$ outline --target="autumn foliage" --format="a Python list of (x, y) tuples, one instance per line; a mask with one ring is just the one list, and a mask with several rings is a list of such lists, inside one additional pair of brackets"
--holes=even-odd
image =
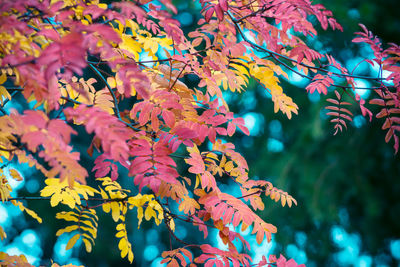
[[(380, 107), (379, 113), (372, 114), (361, 97), (355, 93), (354, 70), (347, 70), (330, 55), (318, 52), (308, 46), (304, 37), (317, 35), (317, 30), (308, 19), (313, 15), (323, 29), (343, 29), (322, 5), (314, 5), (307, 0), (284, 1), (278, 0), (233, 1), (227, 0), (201, 0), (203, 18), (198, 21), (198, 28), (188, 33), (182, 31), (179, 22), (172, 17), (178, 12), (170, 0), (161, 0), (158, 5), (148, 0), (117, 2), (107, 5), (98, 1), (16, 0), (2, 2), (0, 6), (0, 151), (2, 168), (11, 162), (27, 163), (43, 174), (45, 185), (39, 196), (49, 199), (50, 207), (60, 206), (64, 211), (57, 213), (56, 218), (65, 222), (65, 226), (53, 234), (74, 233), (66, 246), (71, 249), (81, 238), (88, 253), (95, 249), (97, 230), (101, 225), (97, 213), (109, 213), (115, 223), (115, 235), (122, 258), (133, 261), (135, 248), (129, 240), (125, 222), (126, 216), (132, 209), (137, 210), (138, 228), (143, 220), (164, 225), (177, 245), (161, 255), (167, 265), (244, 266), (298, 266), (295, 262), (282, 256), (266, 255), (261, 262), (253, 262), (249, 254), (251, 246), (239, 232), (250, 227), (258, 243), (271, 239), (278, 228), (257, 215), (255, 211), (264, 209), (262, 194), (284, 206), (298, 205), (291, 195), (273, 186), (269, 181), (249, 178), (247, 162), (231, 143), (222, 141), (223, 137), (249, 133), (244, 120), (232, 112), (224, 99), (223, 91), (243, 92), (251, 79), (260, 84), (272, 98), (275, 113), (281, 112), (290, 120), (300, 109), (279, 82), (291, 71), (311, 80), (305, 90), (329, 96), (326, 109), (336, 133), (345, 129), (356, 111), (372, 120), (373, 115), (383, 121), (382, 129), (387, 131), (385, 142), (393, 142), (396, 154), (399, 147), (400, 115), (400, 47), (392, 43), (384, 50), (378, 38), (361, 25), (362, 30), (352, 42), (369, 44), (375, 56), (364, 61), (380, 69), (380, 77), (357, 77), (371, 80), (376, 86), (369, 88), (377, 94), (369, 103)], [(194, 244), (176, 237), (174, 232), (177, 219), (193, 225), (204, 235), (204, 244)], [(41, 223), (41, 218), (18, 199), (10, 197), (11, 188), (2, 169), (0, 191), (2, 201), (10, 201)], [(207, 244), (208, 228), (215, 228), (228, 250), (221, 250)], [(12, 265), (28, 264), (24, 256), (18, 257), (0, 253), (0, 262)], [(234, 196), (220, 190), (220, 183), (232, 180), (242, 194)], [(87, 151), (77, 149), (78, 144), (70, 140), (77, 133), (84, 138), (91, 137), (91, 143), (85, 144)], [(90, 170), (79, 162), (83, 152), (93, 158), (94, 168)], [(183, 78), (188, 76), (197, 77), (199, 85), (188, 87)], [(122, 187), (120, 179), (130, 179), (131, 188)], [(6, 106), (18, 101), (23, 108), (13, 109)], [(16, 170), (10, 170), (13, 179), (22, 179)], [(243, 250), (237, 250), (235, 240), (243, 244)], [(126, 169), (129, 177), (119, 175), (121, 169)], [(382, 77), (383, 70), (390, 71), (390, 76)], [(1, 238), (7, 234), (0, 228)]]

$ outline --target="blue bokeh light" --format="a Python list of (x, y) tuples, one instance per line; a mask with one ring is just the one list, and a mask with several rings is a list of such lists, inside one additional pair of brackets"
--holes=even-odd
[[(354, 79), (355, 87), (366, 88), (370, 88), (371, 86), (370, 82), (364, 80), (358, 79)], [(367, 89), (355, 89), (355, 92), (361, 96), (361, 98), (366, 99), (368, 98), (371, 92), (371, 90)]]
[(144, 248), (143, 256), (146, 261), (151, 261), (155, 259), (159, 254), (159, 250), (157, 246), (153, 245), (148, 245), (150, 246), (146, 246), (145, 250)]
[(297, 253), (298, 255), (298, 250), (297, 246), (293, 244), (289, 244), (288, 246), (287, 244), (286, 250), (287, 256), (291, 258), (296, 257)]
[(314, 102), (319, 102), (320, 100), (320, 94), (316, 91), (314, 91), (311, 95), (309, 92), (308, 97), (308, 98), (311, 102), (316, 103)]
[(23, 250), (22, 252), (19, 247), (15, 246), (10, 246), (4, 251), (11, 256), (18, 255), (19, 255), (23, 254)]
[(149, 244), (153, 244), (157, 243), (159, 238), (159, 234), (157, 230), (155, 229), (150, 229), (147, 231), (146, 238), (146, 242)]
[(336, 225), (331, 228), (331, 236), (333, 241), (336, 245), (340, 247), (344, 245), (344, 244), (347, 239), (347, 234), (345, 230), (341, 227), (337, 225)]
[(240, 101), (240, 103), (242, 110), (247, 110), (245, 111), (253, 110), (256, 108), (257, 104), (257, 99), (254, 91), (247, 91), (243, 98)]
[(26, 181), (26, 187), (25, 185), (26, 190), (30, 193), (36, 193), (39, 189), (40, 184), (39, 183), (37, 179), (32, 179), (32, 178)]
[(349, 71), (353, 73), (351, 74), (362, 74), (368, 71), (369, 67), (367, 66), (370, 65), (366, 62), (362, 60), (364, 59), (361, 57), (352, 57), (354, 58), (349, 58), (346, 62), (346, 66)]
[(15, 166), (14, 164), (10, 164), (8, 167), (3, 169), (3, 170), (7, 170), (3, 173), (5, 174), (8, 181), (8, 182), (13, 190), (12, 195), (17, 193), (17, 191), (23, 187), (25, 183), (25, 179), (18, 181), (11, 177), (10, 173), (9, 175), (9, 170), (14, 169), (16, 169), (23, 179), (24, 176), (23, 171), (22, 173), (19, 167), (20, 166)]
[[(58, 237), (53, 249), (53, 255), (54, 261), (58, 263), (59, 264), (67, 264), (72, 256), (73, 250), (73, 249), (66, 250), (66, 247), (67, 243), (72, 236), (72, 235), (73, 234), (69, 233), (68, 234), (64, 234)], [(74, 248), (79, 248), (79, 244), (80, 240), (78, 240), (76, 246), (75, 244)]]
[(268, 138), (267, 143), (267, 147), (268, 151), (276, 153), (278, 152), (282, 152), (284, 149), (284, 144), (280, 141), (276, 139), (272, 138)]
[[(369, 65), (370, 69), (371, 76), (375, 77), (379, 77), (386, 78), (393, 72), (391, 72), (387, 70), (381, 70), (380, 66), (375, 62), (372, 63), (374, 63), (373, 67), (372, 65)], [(393, 86), (393, 82), (392, 81), (388, 82), (389, 81), (383, 81), (385, 84)]]
[[(288, 79), (284, 78), (291, 84), (300, 88), (305, 88), (309, 82), (309, 80), (301, 75), (305, 75), (303, 71), (301, 69), (300, 71), (296, 70), (298, 73), (292, 71), (288, 72)], [(299, 73), (301, 74), (298, 74)]]
[(293, 244), (289, 244), (286, 248), (287, 256), (294, 259), (298, 264), (303, 264), (307, 262), (307, 256), (305, 252), (297, 247), (297, 246)]
[(307, 235), (303, 232), (296, 232), (295, 237), (296, 242), (298, 246), (302, 248), (303, 247), (306, 245), (307, 239)]
[(268, 242), (267, 239), (263, 239), (265, 240), (259, 245), (255, 239), (256, 238), (249, 238), (247, 235), (246, 239), (248, 239), (251, 247), (252, 247), (251, 255), (253, 259), (253, 262), (259, 262), (262, 260), (262, 256), (266, 256), (267, 259), (269, 255), (273, 250), (275, 246), (275, 243), (272, 238), (271, 242)]
[(341, 225), (348, 225), (349, 223), (349, 216), (348, 212), (346, 208), (340, 208), (338, 214)]
[(390, 250), (392, 255), (395, 259), (400, 260), (400, 239), (396, 239), (398, 240), (392, 240), (390, 243)]
[(250, 112), (243, 115), (243, 118), (245, 122), (245, 126), (249, 129), (251, 137), (252, 136), (256, 136), (261, 133), (262, 128), (263, 130), (264, 122), (264, 118), (262, 114), (257, 113), (253, 112)]
[(10, 224), (9, 215), (7, 210), (5, 206), (6, 205), (0, 204), (0, 225), (5, 226), (5, 225), (9, 225)]
[[(347, 233), (342, 226), (336, 225), (331, 228), (331, 236), (334, 243), (341, 250), (338, 252), (333, 254), (333, 258), (338, 264), (343, 265), (350, 265), (364, 267), (368, 267), (372, 265), (373, 260), (371, 256), (365, 254), (361, 254), (361, 248), (362, 244), (360, 235), (356, 233)], [(386, 255), (381, 255), (379, 259), (373, 259), (377, 263), (385, 263), (385, 258), (389, 257)]]
[(181, 12), (183, 13), (179, 13), (175, 18), (177, 20), (181, 23), (182, 26), (190, 26), (193, 22), (193, 15), (191, 13), (187, 12)]
[(162, 265), (161, 261), (164, 259), (160, 257), (157, 257), (156, 259), (152, 261), (151, 266), (152, 267), (156, 267), (165, 266), (168, 264), (164, 263)]
[(33, 247), (35, 245), (40, 242), (40, 240), (37, 235), (36, 232), (30, 229), (27, 229), (21, 234), (22, 240), (23, 243), (29, 247)]
[(359, 9), (353, 8), (351, 9), (349, 9), (349, 11), (347, 13), (349, 17), (356, 20), (360, 19), (360, 14), (358, 10)]
[(35, 231), (31, 229), (25, 229), (20, 235), (15, 237), (11, 240), (12, 242), (2, 247), (0, 251), (4, 251), (10, 255), (21, 255), (21, 254), (25, 255), (29, 263), (35, 265), (39, 265), (43, 252), (41, 247), (40, 240)]
[(243, 146), (247, 148), (252, 148), (254, 143), (254, 138), (249, 136), (243, 136), (241, 140)]
[(282, 125), (280, 121), (278, 120), (272, 120), (269, 124), (269, 131), (271, 136), (276, 138), (280, 138), (282, 135)]
[(359, 128), (360, 128), (364, 125), (366, 124), (366, 119), (361, 115), (356, 115), (353, 119), (353, 120), (352, 124), (353, 122), (354, 127)]
[(176, 227), (175, 234), (176, 236), (181, 239), (185, 239), (187, 235), (187, 229), (185, 227), (181, 226), (177, 228)]
[(259, 85), (258, 87), (257, 85), (257, 90), (262, 97), (266, 99), (271, 99), (272, 97), (270, 93), (261, 85)]
[(357, 263), (356, 262), (355, 266), (360, 267), (368, 267), (372, 266), (372, 258), (369, 256), (367, 255), (363, 255), (359, 257)]

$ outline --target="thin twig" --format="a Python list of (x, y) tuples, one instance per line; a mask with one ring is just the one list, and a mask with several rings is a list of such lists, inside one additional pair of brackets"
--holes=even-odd
[(13, 65), (4, 66), (0, 66), (0, 70), (1, 69), (16, 68), (17, 67), (28, 64), (33, 63), (35, 63), (36, 59), (30, 59), (32, 60), (28, 60), (23, 62), (17, 63)]
[[(177, 76), (175, 80), (169, 88), (168, 92), (169, 91), (171, 91), (173, 87), (174, 87), (178, 80), (180, 75), (181, 75), (188, 64), (186, 62), (185, 64), (182, 68), (178, 75)], [(172, 70), (172, 65), (171, 67), (171, 72)]]
[[(122, 198), (109, 199), (101, 198), (90, 198), (86, 199), (82, 197), (79, 199), (82, 201), (86, 200), (88, 201), (92, 201), (111, 202), (122, 202), (127, 201), (127, 199), (131, 196), (126, 196), (128, 197)], [(50, 197), (46, 197), (36, 196), (30, 197), (26, 196), (23, 196), (19, 197), (9, 198), (3, 201), (20, 200), (49, 200), (52, 198)]]
[(89, 66), (102, 81), (106, 86), (110, 93), (113, 99), (114, 105), (114, 113), (120, 121), (130, 128), (136, 131), (141, 131), (141, 130), (124, 121), (121, 116), (120, 113), (118, 105), (118, 101), (114, 92), (111, 87), (108, 83), (106, 79), (104, 77), (95, 66), (91, 63), (88, 63)]

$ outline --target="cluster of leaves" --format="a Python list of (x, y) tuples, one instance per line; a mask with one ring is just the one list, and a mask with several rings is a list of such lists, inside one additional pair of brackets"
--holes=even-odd
[[(42, 223), (42, 219), (32, 210), (28, 209), (22, 202), (17, 200), (10, 197), (13, 190), (12, 189), (4, 172), (2, 168), (0, 170), (0, 177), (1, 181), (0, 188), (0, 195), (2, 203), (6, 201), (10, 201), (13, 205), (18, 207), (22, 212), (26, 211), (25, 212), (40, 223)], [(9, 172), (9, 176), (11, 176), (14, 180), (18, 181), (22, 181), (23, 179), (19, 173), (16, 169), (10, 169)], [(6, 239), (6, 234), (1, 226), (0, 227), (0, 236), (2, 241), (5, 237)]]
[[(308, 47), (302, 38), (318, 34), (308, 17), (315, 16), (323, 28), (342, 29), (331, 13), (321, 5), (313, 5), (308, 1), (257, 1), (202, 0), (204, 19), (199, 20), (197, 29), (185, 35), (171, 13), (178, 13), (170, 0), (160, 0), (158, 5), (146, 0), (103, 4), (98, 1), (16, 0), (1, 5), (0, 28), (0, 113), (0, 154), (2, 161), (26, 163), (40, 171), (46, 179), (40, 196), (49, 199), (51, 206), (68, 206), (72, 211), (60, 211), (55, 217), (70, 223), (55, 234), (74, 233), (66, 246), (69, 250), (81, 237), (88, 253), (92, 251), (100, 224), (97, 216), (98, 208), (111, 215), (116, 224), (116, 235), (121, 255), (132, 263), (134, 256), (125, 223), (127, 212), (136, 207), (139, 227), (143, 217), (159, 225), (163, 221), (169, 233), (182, 247), (163, 252), (162, 256), (169, 266), (186, 265), (189, 261), (207, 266), (228, 264), (248, 266), (252, 260), (249, 254), (251, 246), (238, 231), (251, 227), (258, 243), (270, 241), (277, 228), (256, 214), (254, 210), (263, 210), (262, 193), (284, 206), (298, 203), (293, 197), (264, 180), (249, 179), (247, 162), (236, 150), (233, 144), (221, 140), (235, 134), (237, 129), (248, 135), (244, 120), (231, 112), (222, 91), (242, 92), (251, 79), (257, 82), (271, 95), (275, 112), (280, 111), (289, 118), (298, 113), (298, 106), (279, 84), (279, 77), (288, 77), (286, 72), (293, 71), (311, 80), (307, 91), (328, 94), (328, 87), (335, 86), (337, 99), (327, 99), (336, 106), (328, 106), (337, 133), (353, 114), (343, 107), (342, 94), (349, 95), (360, 108), (363, 115), (373, 116), (359, 96), (352, 97), (351, 91), (356, 89), (353, 76), (330, 55), (320, 53)], [(373, 49), (375, 58), (367, 61), (391, 72), (391, 76), (374, 78), (381, 85), (374, 89), (379, 97), (371, 102), (383, 107), (377, 117), (386, 119), (383, 128), (388, 130), (386, 141), (394, 137), (396, 153), (398, 148), (400, 79), (398, 62), (399, 48), (395, 44), (383, 51), (378, 39), (365, 29), (353, 42), (366, 42)], [(181, 220), (200, 228), (206, 241), (209, 227), (215, 228), (229, 250), (221, 250), (206, 244), (192, 244), (175, 237), (175, 220)], [(86, 181), (90, 171), (79, 163), (81, 152), (75, 151), (71, 136), (79, 134), (92, 138), (86, 153), (93, 158), (96, 181)], [(39, 220), (36, 214), (14, 199), (9, 199), (11, 188), (3, 177), (0, 189), (3, 201), (9, 201)], [(133, 195), (119, 183), (119, 168), (125, 168), (139, 193)], [(264, 259), (258, 265), (296, 266), (295, 261), (270, 256), (268, 261)], [(221, 182), (233, 182), (242, 194), (234, 197), (220, 190)], [(197, 88), (190, 88), (183, 82), (186, 75), (193, 75), (199, 79)], [(17, 100), (23, 101), (24, 110), (8, 110), (6, 105)], [(194, 258), (188, 248), (200, 250), (200, 256)], [(347, 86), (335, 81), (333, 76), (345, 78)], [(239, 240), (243, 245), (243, 251), (239, 251), (233, 240)], [(337, 73), (327, 72), (326, 67), (336, 67)], [(178, 167), (187, 170), (187, 177), (178, 172)], [(6, 255), (4, 261), (15, 260)]]

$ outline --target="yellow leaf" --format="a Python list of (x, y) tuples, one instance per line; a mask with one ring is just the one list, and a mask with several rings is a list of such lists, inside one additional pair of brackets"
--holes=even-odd
[(121, 231), (117, 232), (115, 236), (118, 238), (121, 238), (125, 236), (125, 232), (124, 231)]
[(290, 208), (292, 205), (292, 200), (289, 196), (287, 199), (287, 203)]
[(92, 251), (92, 245), (90, 241), (84, 238), (83, 237), (83, 241), (85, 246), (86, 251), (89, 253)]
[(195, 145), (191, 146), (193, 147), (187, 147), (187, 151), (190, 153), (193, 153), (200, 154), (200, 152), (197, 146)]
[(96, 5), (102, 9), (106, 10), (108, 6), (106, 5), (108, 4), (100, 3)]
[(233, 169), (234, 165), (233, 167), (233, 163), (234, 162), (230, 161), (226, 163), (224, 167), (224, 169), (228, 172), (229, 172)]
[(175, 223), (173, 219), (171, 217), (169, 221), (169, 226), (172, 231), (174, 232), (175, 230)]
[[(104, 203), (102, 206), (103, 210), (105, 213), (109, 213), (111, 209), (111, 207), (110, 203)], [(104, 192), (103, 190), (102, 192)]]
[(11, 202), (14, 206), (18, 206), (21, 211), (24, 211), (33, 218), (37, 220), (40, 223), (42, 223), (42, 220), (34, 211), (27, 208), (20, 202), (13, 200)]
[(242, 223), (241, 230), (242, 232), (246, 230), (248, 227), (248, 225), (243, 222)]
[(63, 219), (67, 221), (72, 221), (77, 222), (79, 221), (77, 217), (79, 216), (79, 215), (73, 212), (60, 212), (56, 214), (56, 218), (59, 219)]
[(226, 162), (226, 158), (224, 154), (220, 162), (220, 167), (223, 168), (224, 167)]
[(125, 238), (121, 238), (123, 239), (120, 239), (118, 246), (119, 249), (122, 250), (127, 247), (127, 240)]
[(63, 192), (65, 193), (61, 195), (62, 201), (62, 203), (67, 205), (72, 209), (76, 208), (75, 207), (75, 203), (76, 205), (75, 199), (68, 193), (70, 192)]
[(94, 243), (94, 241), (93, 237), (92, 237), (85, 233), (82, 234), (84, 240), (85, 239), (91, 241), (91, 243), (95, 244)]
[[(81, 222), (88, 226), (92, 228), (97, 228), (93, 226), (92, 221), (88, 220), (83, 220), (81, 219)], [(81, 216), (82, 219), (83, 216)]]
[(45, 187), (45, 188), (40, 191), (40, 196), (45, 197), (51, 196), (54, 192), (53, 188), (48, 186)]
[(213, 159), (218, 160), (218, 157), (215, 153), (209, 152), (208, 151), (207, 156), (208, 158), (212, 158)]
[(7, 236), (3, 228), (0, 226), (0, 236), (1, 240), (5, 239)]
[(146, 209), (145, 214), (145, 218), (147, 221), (151, 219), (151, 217), (157, 218), (156, 217), (156, 213), (153, 208), (152, 209), (149, 205)]
[(143, 217), (143, 209), (142, 207), (138, 207), (137, 213), (138, 223), (138, 230), (140, 227), (140, 225), (142, 221)]
[(10, 152), (6, 151), (4, 151), (0, 149), (0, 162), (2, 163), (3, 161), (1, 157), (8, 158), (10, 157)]
[(111, 202), (110, 204), (112, 212), (112, 217), (115, 222), (117, 222), (119, 218), (120, 214), (119, 204), (118, 203), (114, 201), (115, 202)]
[[(240, 74), (238, 75), (243, 74), (249, 76), (249, 73), (246, 67), (240, 64), (231, 64), (229, 65), (237, 70), (237, 74)], [(234, 61), (233, 63), (235, 63)]]
[(6, 74), (4, 72), (1, 76), (0, 74), (0, 84), (2, 84), (6, 82), (7, 78)]
[(133, 252), (130, 250), (128, 253), (128, 259), (130, 262), (131, 264), (133, 262), (134, 256)]
[[(128, 253), (128, 245), (124, 246), (121, 250), (121, 258), (124, 258)], [(124, 244), (125, 243), (127, 243), (126, 239), (124, 238), (120, 240), (125, 240)]]
[(72, 226), (68, 226), (62, 229), (60, 229), (56, 232), (56, 236), (59, 236), (63, 234), (64, 233), (72, 232), (73, 231), (79, 228), (79, 226), (77, 225), (70, 225)]
[(125, 229), (125, 225), (122, 223), (121, 223), (117, 225), (116, 229), (119, 231), (124, 230)]
[(200, 179), (201, 175), (197, 174), (196, 176), (195, 187), (193, 188), (197, 188), (198, 187), (200, 183)]
[(109, 84), (111, 88), (116, 88), (116, 84), (117, 85), (114, 77), (108, 77), (107, 79), (107, 83)]
[(75, 244), (78, 239), (80, 238), (80, 234), (77, 234), (73, 236), (68, 242), (65, 249), (68, 250), (72, 248)]
[(240, 172), (239, 168), (234, 168), (230, 171), (230, 175), (234, 177), (239, 176)]
[(53, 207), (57, 206), (62, 199), (62, 195), (60, 194), (53, 194), (53, 195), (50, 200), (50, 203), (52, 207)]
[(283, 208), (286, 204), (286, 196), (284, 195), (281, 196), (281, 202)]
[(125, 51), (132, 55), (133, 55), (135, 60), (139, 60), (139, 54), (142, 50), (142, 49), (141, 45), (130, 36), (125, 34), (122, 34), (121, 37), (122, 41), (119, 45), (120, 49), (127, 50)]
[(136, 195), (138, 196), (133, 197), (129, 197), (128, 199), (128, 203), (132, 205), (137, 207), (140, 206), (140, 198), (138, 197), (141, 197), (141, 194)]
[(94, 194), (99, 192), (97, 190), (88, 186), (80, 184), (74, 181), (70, 188), (68, 184), (68, 180), (60, 181), (60, 179), (54, 178), (49, 178), (45, 180), (46, 185), (48, 185), (41, 190), (40, 194), (45, 197), (52, 196), (50, 203), (52, 207), (57, 206), (60, 202), (68, 206), (72, 209), (74, 209), (76, 204), (81, 204), (81, 199), (80, 201), (81, 196), (87, 199), (89, 195), (93, 196)]
[(25, 212), (33, 218), (35, 219), (40, 223), (42, 223), (42, 219), (37, 215), (37, 213), (32, 210), (31, 210), (27, 208), (25, 208)]
[(93, 228), (91, 228), (81, 225), (80, 228), (85, 231), (89, 232), (93, 237), (94, 238), (98, 237), (97, 236), (97, 229)]
[(21, 181), (25, 178), (22, 178), (21, 174), (15, 169), (11, 169), (10, 172), (11, 177), (18, 181)]
[(7, 99), (11, 100), (11, 96), (4, 86), (0, 86), (0, 102), (2, 106), (3, 104), (3, 97)]

